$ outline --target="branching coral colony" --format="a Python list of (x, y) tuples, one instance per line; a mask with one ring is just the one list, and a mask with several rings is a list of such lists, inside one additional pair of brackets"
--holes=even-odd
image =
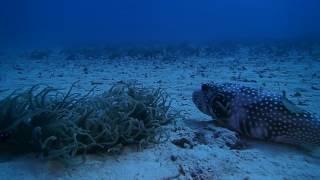
[(49, 159), (55, 158), (66, 159), (70, 159), (77, 155), (86, 155), (86, 153), (105, 152), (111, 151), (113, 148), (134, 143), (140, 147), (149, 143), (159, 142), (163, 130), (162, 126), (171, 122), (181, 115), (170, 108), (170, 102), (167, 93), (161, 89), (148, 89), (136, 83), (122, 83), (116, 84), (108, 91), (100, 95), (93, 96), (91, 90), (88, 94), (82, 95), (73, 92), (74, 86), (73, 84), (67, 93), (62, 93), (62, 91), (48, 86), (38, 85), (34, 86), (27, 90), (22, 92), (15, 92), (0, 101), (0, 133), (2, 136), (0, 143), (0, 147), (1, 151), (13, 151), (36, 152)]

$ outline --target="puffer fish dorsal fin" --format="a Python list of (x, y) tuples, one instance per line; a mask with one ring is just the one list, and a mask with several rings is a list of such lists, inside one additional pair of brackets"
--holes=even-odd
[(283, 105), (286, 109), (292, 113), (302, 113), (306, 112), (304, 110), (300, 108), (291, 101), (286, 97), (285, 93), (283, 93), (283, 95), (281, 97), (281, 101)]

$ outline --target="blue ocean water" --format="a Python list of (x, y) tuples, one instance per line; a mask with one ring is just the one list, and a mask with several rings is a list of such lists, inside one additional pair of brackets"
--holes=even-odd
[(93, 1), (79, 0), (65, 1), (61, 0), (53, 1), (29, 0), (3, 0), (0, 7), (0, 42), (2, 47), (35, 46), (35, 47), (60, 45), (73, 43), (112, 42), (144, 42), (184, 42), (224, 40), (254, 40), (304, 38), (319, 38), (320, 26), (318, 22), (320, 18), (319, 1), (315, 0), (263, 0), (259, 1), (251, 0), (240, 1), (236, 0), (204, 0), (200, 1), (188, 0), (183, 1), (157, 0), (152, 1), (144, 0), (137, 1), (121, 0), (97, 0)]

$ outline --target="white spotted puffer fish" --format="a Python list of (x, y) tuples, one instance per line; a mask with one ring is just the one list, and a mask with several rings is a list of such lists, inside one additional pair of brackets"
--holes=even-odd
[(310, 113), (297, 107), (283, 95), (234, 84), (227, 83), (223, 84), (209, 83), (211, 84), (203, 84), (201, 89), (193, 92), (193, 101), (199, 110), (217, 120), (218, 124), (229, 129), (237, 132), (241, 135), (256, 139), (301, 146), (309, 149), (315, 146), (319, 147), (320, 143), (320, 120)]

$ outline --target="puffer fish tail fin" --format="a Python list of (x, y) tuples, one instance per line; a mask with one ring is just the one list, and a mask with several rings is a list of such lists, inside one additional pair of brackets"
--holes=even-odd
[(281, 101), (285, 108), (292, 113), (304, 113), (304, 110), (300, 108), (291, 101), (285, 97), (285, 96), (284, 94), (281, 98)]

